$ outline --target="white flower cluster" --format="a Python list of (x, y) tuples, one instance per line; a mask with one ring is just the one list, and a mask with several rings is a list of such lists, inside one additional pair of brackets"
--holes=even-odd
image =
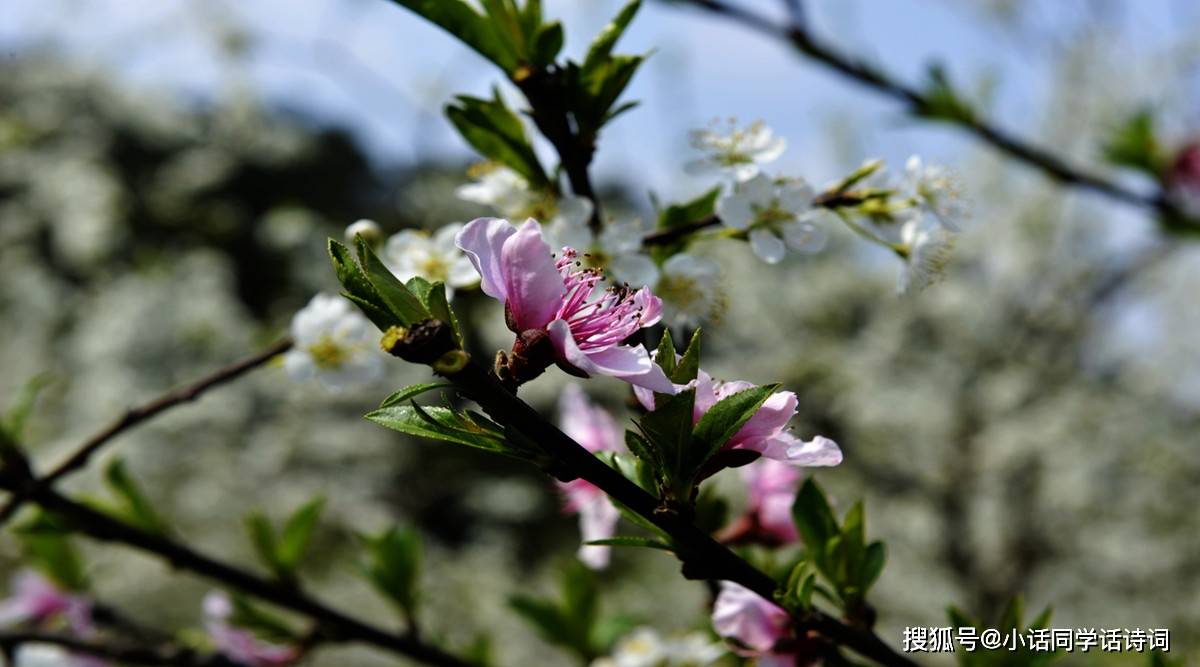
[[(741, 129), (731, 122), (726, 134), (714, 129), (694, 131), (691, 144), (705, 156), (686, 165), (690, 173), (723, 173), (728, 179), (716, 204), (716, 212), (723, 225), (740, 235), (744, 234), (756, 256), (773, 265), (784, 258), (788, 249), (804, 254), (819, 252), (824, 246), (827, 234), (818, 221), (824, 217), (820, 208), (814, 207), (815, 192), (803, 179), (772, 177), (764, 173), (761, 166), (780, 157), (787, 143), (759, 121)], [(917, 155), (907, 160), (904, 179), (893, 183), (886, 176), (881, 162), (868, 162), (858, 171), (866, 176), (863, 185), (889, 202), (883, 209), (873, 208), (861, 216), (839, 209), (838, 214), (855, 232), (898, 253), (907, 262), (898, 282), (899, 292), (918, 291), (938, 281), (942, 276), (966, 209), (956, 177), (944, 167), (924, 164)]]

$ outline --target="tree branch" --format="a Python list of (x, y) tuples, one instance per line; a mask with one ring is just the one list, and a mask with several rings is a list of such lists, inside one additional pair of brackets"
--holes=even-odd
[[(170, 391), (140, 406), (130, 409), (104, 429), (91, 436), (71, 454), (38, 480), (37, 484), (42, 487), (48, 487), (62, 478), (86, 466), (92, 457), (108, 442), (122, 433), (171, 408), (196, 399), (208, 390), (229, 382), (265, 364), (278, 355), (291, 349), (293, 342), (289, 339), (284, 339), (260, 353), (237, 361), (185, 386)], [(11, 518), (26, 499), (22, 493), (15, 493), (0, 510), (0, 526)]]
[[(883, 70), (839, 51), (818, 39), (806, 25), (793, 21), (791, 25), (780, 25), (761, 15), (719, 0), (690, 0), (691, 5), (728, 18), (756, 31), (792, 45), (797, 51), (846, 77), (904, 103), (914, 113), (921, 114), (935, 107), (934, 102), (920, 90), (902, 83)], [(973, 118), (944, 118), (1005, 154), (1038, 170), (1062, 184), (1096, 192), (1121, 202), (1150, 209), (1171, 219), (1181, 219), (1183, 215), (1161, 190), (1149, 194), (1136, 191), (1111, 180), (1075, 167), (1049, 149), (1021, 139), (985, 120)]]
[(14, 492), (21, 492), (31, 501), (69, 521), (74, 529), (97, 540), (123, 544), (158, 557), (173, 567), (199, 575), (312, 619), (317, 625), (321, 638), (328, 641), (355, 641), (373, 645), (436, 667), (471, 667), (472, 663), (410, 636), (389, 631), (349, 616), (326, 605), (295, 587), (266, 579), (232, 565), (214, 559), (178, 542), (133, 526), (102, 512), (68, 498), (52, 488), (32, 479), (22, 479), (7, 471), (0, 473), (0, 486)]
[[(498, 422), (512, 427), (539, 445), (555, 462), (556, 470), (585, 480), (600, 488), (617, 502), (650, 521), (670, 536), (687, 578), (729, 580), (740, 584), (768, 600), (773, 600), (778, 585), (775, 580), (729, 550), (677, 512), (665, 511), (658, 500), (596, 457), (539, 415), (535, 410), (506, 389), (496, 377), (469, 358), (458, 369), (438, 368), (467, 397), (478, 403), (485, 412)], [(815, 630), (837, 643), (885, 665), (901, 667), (915, 667), (915, 663), (895, 651), (870, 631), (853, 628), (816, 609), (795, 617), (800, 627)]]

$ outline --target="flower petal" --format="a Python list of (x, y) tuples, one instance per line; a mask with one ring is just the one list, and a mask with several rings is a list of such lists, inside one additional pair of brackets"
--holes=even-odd
[[(580, 507), (579, 512), (579, 522), (582, 542), (612, 538), (616, 533), (616, 527), (620, 513), (606, 495), (598, 494), (593, 501)], [(607, 567), (610, 558), (611, 546), (582, 544), (577, 555), (582, 562), (591, 569), (602, 569)]]
[(785, 246), (782, 240), (770, 232), (764, 229), (754, 229), (749, 234), (749, 240), (753, 251), (758, 257), (769, 264), (775, 264), (781, 261), (785, 254)]
[(549, 247), (543, 239), (539, 223), (530, 218), (511, 236), (503, 244), (500, 257), (500, 270), (507, 295), (506, 306), (518, 328), (518, 332), (529, 329), (543, 329), (554, 317), (562, 301), (565, 291), (563, 279), (556, 266)]
[(786, 453), (787, 461), (799, 466), (834, 466), (840, 464), (843, 459), (842, 451), (833, 440), (822, 436), (816, 436), (813, 440), (809, 441), (798, 440), (787, 449)]
[(516, 233), (516, 229), (506, 220), (495, 218), (478, 218), (467, 224), (456, 236), (456, 245), (465, 252), (481, 278), (481, 291), (503, 303), (507, 301), (506, 285), (501, 267), (502, 250), (505, 242)]

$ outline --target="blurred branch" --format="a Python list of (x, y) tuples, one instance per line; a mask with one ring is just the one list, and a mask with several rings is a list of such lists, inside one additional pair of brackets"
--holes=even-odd
[[(35, 483), (40, 487), (47, 487), (64, 477), (86, 466), (92, 457), (108, 442), (123, 432), (136, 426), (175, 406), (195, 400), (206, 391), (231, 381), (252, 370), (264, 365), (277, 356), (291, 349), (293, 342), (288, 338), (273, 345), (261, 353), (240, 360), (185, 386), (170, 391), (142, 405), (129, 410), (103, 430), (90, 437), (71, 454)], [(0, 526), (12, 517), (27, 498), (23, 493), (15, 493), (0, 510)]]
[[(664, 509), (658, 500), (578, 444), (506, 388), (499, 379), (463, 352), (457, 350), (462, 362), (451, 367), (439, 366), (438, 372), (451, 381), (468, 398), (472, 399), (492, 418), (537, 443), (553, 462), (553, 474), (561, 480), (580, 478), (598, 487), (620, 504), (648, 520), (671, 537), (675, 552), (681, 561), (684, 576), (691, 579), (725, 580), (739, 583), (767, 600), (774, 600), (778, 585), (774, 579), (719, 543), (679, 512)], [(794, 619), (801, 631), (814, 631), (831, 641), (887, 666), (915, 667), (915, 663), (889, 646), (870, 630), (851, 626), (815, 608), (795, 614)], [(415, 358), (438, 358), (453, 351), (444, 346), (453, 344), (452, 337), (433, 335), (412, 337), (397, 345), (392, 351), (403, 358), (411, 354)], [(443, 323), (432, 320), (423, 325), (428, 330), (446, 327)]]
[(174, 568), (191, 572), (270, 603), (308, 617), (317, 624), (310, 641), (357, 641), (385, 649), (435, 667), (470, 667), (471, 663), (411, 636), (389, 631), (347, 615), (328, 606), (292, 585), (263, 578), (253, 573), (205, 555), (180, 542), (143, 530), (96, 509), (68, 498), (41, 481), (22, 477), (7, 467), (0, 475), (0, 487), (20, 493), (46, 510), (67, 520), (73, 529), (96, 540), (123, 544), (160, 558)]
[(66, 634), (31, 631), (2, 631), (0, 635), (0, 652), (11, 657), (19, 646), (30, 644), (53, 645), (77, 654), (109, 660), (123, 664), (149, 666), (184, 667), (247, 667), (242, 663), (234, 661), (222, 655), (201, 653), (189, 648), (171, 645), (153, 647), (139, 646), (116, 642), (80, 639)]
[[(903, 103), (915, 114), (925, 114), (936, 107), (936, 102), (927, 94), (898, 80), (883, 70), (842, 52), (818, 39), (805, 24), (794, 19), (788, 25), (781, 25), (762, 15), (720, 0), (682, 0), (688, 4), (728, 18), (760, 33), (792, 45), (798, 52), (830, 68), (844, 76)], [(1039, 146), (1011, 134), (988, 121), (973, 117), (939, 117), (954, 124), (1012, 158), (1038, 170), (1062, 184), (1096, 192), (1124, 203), (1150, 209), (1170, 219), (1182, 219), (1182, 214), (1160, 189), (1152, 193), (1142, 193), (1106, 178), (1075, 167), (1046, 147)]]

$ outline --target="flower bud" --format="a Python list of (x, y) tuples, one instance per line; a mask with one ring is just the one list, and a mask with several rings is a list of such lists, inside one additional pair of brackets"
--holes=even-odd
[(376, 246), (382, 242), (383, 236), (382, 228), (375, 222), (368, 219), (361, 219), (346, 227), (344, 234), (346, 242), (350, 245), (355, 246), (357, 237), (361, 237), (371, 246)]

